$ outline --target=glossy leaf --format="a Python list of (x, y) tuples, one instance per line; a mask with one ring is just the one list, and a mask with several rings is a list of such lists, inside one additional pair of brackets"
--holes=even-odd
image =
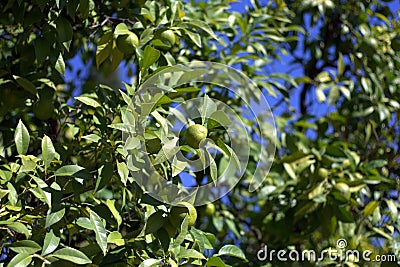
[(20, 155), (24, 155), (27, 153), (29, 145), (30, 137), (28, 130), (21, 120), (20, 120), (15, 131), (15, 133), (14, 138), (17, 150), (17, 151)]
[(83, 253), (78, 250), (75, 249), (70, 247), (66, 247), (58, 250), (54, 252), (51, 256), (68, 261), (69, 261), (76, 264), (89, 264), (93, 262)]

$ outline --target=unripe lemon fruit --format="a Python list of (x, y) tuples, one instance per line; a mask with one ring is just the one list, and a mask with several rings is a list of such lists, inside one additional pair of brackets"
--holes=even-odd
[(350, 166), (350, 164), (351, 164), (349, 159), (345, 159), (343, 162), (343, 168), (346, 168)]
[(213, 215), (214, 215), (214, 214), (216, 210), (215, 205), (212, 203), (208, 203), (205, 208), (204, 213), (205, 216), (210, 217)]
[(166, 30), (162, 32), (159, 37), (160, 40), (168, 43), (172, 46), (173, 45), (176, 43), (176, 37), (173, 31), (171, 30)]
[(327, 177), (329, 173), (327, 169), (323, 168), (319, 168), (318, 172), (318, 176), (322, 178), (326, 178)]
[(136, 46), (137, 47), (139, 44), (139, 40), (136, 34), (132, 33), (129, 34), (121, 35), (117, 37), (116, 44), (118, 49), (122, 52), (126, 54), (131, 53), (133, 53)]
[(52, 100), (47, 98), (43, 98), (38, 101), (39, 102), (34, 103), (33, 108), (34, 115), (39, 119), (42, 120), (46, 120), (52, 117), (54, 112), (54, 106)]
[(205, 140), (207, 137), (208, 131), (206, 127), (202, 125), (198, 124), (194, 124), (194, 125), (189, 126), (186, 131), (185, 136), (186, 143), (192, 147), (197, 149), (198, 148), (201, 141)]
[(186, 215), (188, 216), (188, 227), (190, 227), (194, 225), (196, 221), (197, 217), (197, 212), (194, 206), (191, 204), (187, 202), (180, 202), (176, 204), (179, 206), (173, 206), (170, 211), (169, 220), (174, 227), (179, 229)]
[(400, 36), (399, 36), (395, 37), (395, 38), (391, 40), (391, 48), (395, 51), (400, 51)]

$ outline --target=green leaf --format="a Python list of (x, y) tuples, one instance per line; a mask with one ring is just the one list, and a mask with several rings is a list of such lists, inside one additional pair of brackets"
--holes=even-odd
[(32, 261), (32, 255), (30, 255), (26, 253), (20, 253), (22, 254), (17, 254), (8, 264), (7, 266), (18, 267), (24, 267), (29, 266)]
[(9, 193), (8, 198), (9, 201), (11, 205), (15, 206), (17, 204), (18, 200), (18, 194), (15, 188), (11, 182), (8, 182), (6, 185)]
[(56, 154), (53, 144), (51, 140), (48, 136), (45, 135), (42, 140), (41, 146), (42, 150), (42, 158), (46, 167), (47, 166), (52, 162), (52, 160), (55, 158)]
[(198, 251), (193, 249), (187, 249), (181, 246), (180, 249), (180, 253), (178, 255), (179, 258), (198, 259), (205, 259), (205, 256)]
[(159, 210), (150, 215), (150, 216), (147, 221), (145, 230), (145, 234), (148, 234), (153, 233), (160, 229), (164, 224), (167, 220), (167, 218), (165, 212), (161, 210)]
[(64, 60), (61, 53), (60, 53), (58, 58), (57, 59), (55, 66), (55, 68), (60, 74), (65, 75), (65, 65)]
[(227, 267), (227, 266), (220, 258), (216, 256), (213, 256), (207, 260), (206, 267)]
[(41, 246), (34, 241), (30, 240), (21, 240), (23, 241), (19, 241), (15, 242), (8, 246), (11, 250), (17, 253), (20, 253), (33, 254), (38, 251), (42, 249)]
[(112, 51), (113, 42), (111, 41), (113, 40), (112, 37), (113, 37), (111, 32), (108, 32), (102, 36), (98, 44), (96, 51), (96, 64), (97, 68), (109, 57)]
[(67, 247), (56, 251), (56, 252), (51, 255), (54, 256), (54, 257), (72, 262), (76, 264), (89, 264), (93, 262), (83, 253), (78, 250), (77, 250), (73, 248)]
[(115, 199), (111, 200), (112, 199), (107, 199), (106, 202), (106, 204), (109, 209), (113, 215), (117, 222), (119, 228), (122, 222), (122, 218), (120, 214), (116, 208), (115, 205)]
[(75, 97), (75, 99), (85, 104), (94, 108), (101, 107), (101, 105), (95, 100), (91, 98), (84, 96), (78, 96), (80, 97)]
[(56, 4), (58, 9), (60, 10), (64, 8), (63, 7), (65, 6), (65, 0), (56, 0)]
[(339, 98), (340, 94), (339, 95), (339, 90), (337, 86), (332, 86), (332, 87), (329, 92), (328, 97), (328, 103), (331, 105), (335, 104)]
[(160, 51), (150, 46), (146, 46), (145, 50), (144, 48), (144, 53), (142, 61), (140, 62), (141, 67), (140, 68), (142, 72), (147, 73), (148, 68), (155, 62), (157, 61), (160, 56)]
[(112, 50), (111, 68), (111, 70), (112, 72), (116, 70), (120, 65), (120, 64), (124, 57), (124, 53), (120, 51), (117, 47), (114, 47)]
[(214, 159), (208, 150), (205, 150), (207, 155), (208, 160), (209, 162), (210, 176), (215, 184), (218, 178), (218, 171), (216, 163)]
[(199, 34), (185, 29), (184, 31), (195, 44), (197, 46), (201, 48), (202, 46), (201, 40), (201, 36)]
[(366, 169), (370, 169), (381, 168), (387, 165), (387, 161), (385, 160), (373, 160), (367, 163), (369, 164), (366, 165)]
[(128, 168), (126, 164), (127, 163), (121, 162), (117, 162), (117, 165), (118, 173), (121, 179), (121, 182), (126, 186), (128, 180), (129, 172)]
[(379, 206), (379, 202), (377, 201), (370, 201), (372, 202), (368, 203), (364, 210), (364, 217), (367, 217), (373, 213), (375, 209)]
[(114, 31), (115, 36), (116, 35), (120, 35), (131, 34), (131, 31), (130, 31), (125, 23), (119, 23), (116, 27)]
[(106, 231), (101, 219), (95, 212), (91, 211), (90, 214), (90, 221), (91, 223), (96, 236), (96, 240), (104, 255), (106, 255), (107, 249), (107, 236)]
[(20, 86), (30, 93), (34, 95), (38, 94), (37, 93), (37, 89), (36, 87), (33, 83), (26, 79), (22, 77), (15, 75), (13, 75), (13, 77)]
[(0, 189), (0, 200), (7, 195), (10, 191), (11, 190)]
[(38, 63), (41, 64), (45, 61), (47, 57), (50, 53), (50, 45), (48, 41), (44, 38), (42, 37), (36, 38), (34, 47), (35, 49), (35, 53)]
[(17, 152), (21, 155), (25, 155), (27, 152), (29, 145), (30, 140), (30, 136), (28, 131), (26, 127), (22, 122), (20, 119), (19, 122), (16, 128), (14, 138), (16, 144)]
[(338, 75), (340, 76), (344, 73), (345, 67), (342, 53), (339, 53), (338, 64)]
[(125, 123), (116, 123), (114, 124), (108, 125), (109, 128), (111, 128), (119, 130), (126, 133), (131, 133), (136, 131), (135, 127), (132, 125)]
[(389, 199), (385, 199), (386, 202), (392, 218), (398, 218), (398, 210), (396, 204), (398, 202), (393, 201), (395, 200)]
[(56, 176), (73, 176), (78, 172), (82, 170), (84, 170), (84, 168), (80, 166), (76, 165), (66, 165), (56, 170), (54, 174)]
[(58, 35), (58, 40), (62, 43), (67, 42), (72, 40), (73, 31), (70, 22), (66, 19), (63, 17), (61, 16), (57, 18), (55, 22), (56, 28)]
[(241, 249), (233, 245), (225, 245), (219, 250), (217, 255), (220, 256), (229, 256), (236, 257), (240, 259), (246, 260), (246, 258), (244, 254)]
[(140, 267), (155, 267), (159, 266), (160, 262), (160, 260), (156, 259), (146, 259), (146, 260), (142, 262), (139, 266)]
[(220, 110), (218, 110), (214, 112), (209, 116), (207, 124), (207, 128), (210, 129), (220, 126), (227, 126), (231, 125), (231, 122), (229, 118), (224, 111)]
[(110, 243), (114, 244), (118, 246), (122, 246), (125, 245), (125, 242), (122, 236), (118, 231), (113, 231), (115, 232), (112, 232), (108, 235), (107, 242)]
[(74, 176), (76, 173), (81, 171), (85, 169), (85, 168), (82, 167), (77, 165), (66, 165), (56, 170), (54, 174), (56, 176)]
[(190, 230), (190, 233), (193, 237), (195, 241), (199, 247), (199, 251), (204, 251), (204, 249), (212, 249), (213, 247), (207, 237), (207, 233), (192, 227)]
[(46, 218), (46, 222), (45, 226), (48, 227), (56, 223), (62, 219), (65, 214), (65, 208), (62, 209), (58, 211), (53, 213), (49, 210), (48, 214)]
[(89, 218), (85, 217), (81, 217), (76, 220), (76, 224), (81, 227), (86, 229), (93, 230), (93, 227)]
[(191, 166), (185, 161), (181, 161), (175, 156), (172, 161), (171, 165), (172, 171), (172, 177), (174, 177), (178, 175), (180, 173), (187, 168)]
[(168, 251), (170, 243), (171, 240), (167, 230), (163, 228), (160, 228), (154, 235), (156, 236), (160, 243), (162, 248), (164, 251)]
[(98, 178), (96, 181), (96, 183), (94, 191), (96, 192), (101, 189), (103, 188), (110, 183), (112, 177), (114, 172), (114, 166), (112, 163), (108, 162), (107, 162), (99, 168), (98, 173), (99, 173)]
[(324, 92), (320, 86), (316, 88), (316, 93), (318, 101), (321, 103), (326, 101), (326, 97)]
[(93, 142), (97, 143), (100, 139), (101, 141), (101, 137), (96, 134), (90, 134), (88, 135), (82, 136), (83, 139), (88, 140), (92, 142)]
[(170, 159), (180, 150), (179, 146), (176, 145), (177, 141), (178, 141), (177, 138), (172, 138), (172, 139), (168, 141), (164, 144), (162, 148), (156, 156), (156, 157), (153, 164), (155, 165), (160, 164)]
[(223, 142), (222, 140), (218, 138), (217, 143), (218, 147), (222, 149), (222, 150), (231, 161), (232, 158), (235, 164), (238, 169), (242, 169), (241, 166), (239, 159), (234, 150)]
[(81, 14), (81, 15), (85, 20), (89, 15), (89, 10), (90, 12), (89, 7), (90, 7), (89, 4), (89, 0), (80, 0), (80, 4), (79, 5), (78, 10)]
[(189, 24), (195, 26), (204, 31), (208, 33), (212, 38), (221, 42), (220, 38), (215, 34), (210, 26), (210, 25), (203, 21), (190, 18), (184, 18), (187, 20), (182, 23), (187, 24)]
[(188, 232), (188, 217), (186, 214), (185, 217), (180, 227), (180, 231), (173, 244), (173, 247), (178, 247), (185, 239)]
[(320, 73), (319, 73), (317, 77), (316, 78), (317, 81), (323, 83), (325, 83), (331, 81), (331, 78), (328, 72), (324, 71)]
[(23, 224), (19, 222), (12, 222), (8, 224), (8, 228), (9, 228), (14, 231), (18, 233), (24, 234), (26, 238), (28, 238), (30, 234), (30, 232), (28, 228)]
[(297, 179), (297, 177), (294, 170), (293, 165), (288, 163), (283, 163), (283, 165), (286, 171), (291, 178), (295, 180)]
[(202, 100), (204, 101), (201, 103), (201, 107), (199, 108), (200, 114), (202, 118), (202, 123), (205, 124), (206, 120), (206, 118), (210, 118), (213, 113), (217, 112), (217, 106), (213, 100), (206, 95), (205, 95)]
[(45, 237), (42, 251), (41, 255), (43, 256), (53, 252), (58, 246), (60, 242), (60, 238), (58, 237), (54, 234), (52, 229), (51, 228), (50, 232), (47, 232)]

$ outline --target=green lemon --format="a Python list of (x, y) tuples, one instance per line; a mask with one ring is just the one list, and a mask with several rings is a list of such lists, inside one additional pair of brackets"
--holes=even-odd
[(54, 113), (54, 105), (52, 101), (52, 99), (47, 98), (43, 98), (33, 104), (33, 110), (34, 114), (38, 119), (42, 120), (46, 120), (52, 117)]
[(161, 141), (160, 139), (156, 138), (152, 139), (150, 139), (146, 141), (146, 149), (149, 154), (157, 154), (160, 150), (162, 148)]
[(194, 125), (189, 126), (186, 131), (185, 136), (186, 143), (190, 146), (197, 149), (199, 146), (200, 142), (207, 138), (208, 131), (206, 127), (202, 125), (198, 124), (194, 124)]
[(349, 199), (351, 195), (350, 188), (346, 183), (340, 182), (338, 183), (334, 186), (336, 190), (340, 192), (344, 195), (346, 199)]
[(179, 229), (186, 215), (188, 215), (188, 226), (190, 227), (194, 225), (196, 221), (197, 217), (197, 212), (194, 206), (191, 204), (187, 202), (180, 202), (176, 204), (179, 206), (173, 206), (170, 211), (169, 220), (174, 227)]
[(351, 164), (349, 159), (345, 159), (342, 164), (344, 164), (342, 166), (344, 167), (342, 168), (346, 168), (350, 166), (350, 164)]
[(326, 178), (327, 177), (329, 173), (327, 169), (323, 168), (319, 168), (318, 172), (318, 176), (322, 178)]
[(391, 40), (391, 48), (395, 51), (400, 51), (400, 36), (399, 36), (395, 37), (395, 38)]
[(205, 207), (204, 214), (205, 216), (210, 217), (213, 215), (214, 215), (214, 214), (216, 210), (215, 205), (212, 203), (208, 203)]
[(159, 37), (160, 40), (167, 43), (172, 46), (173, 45), (176, 43), (176, 37), (173, 31), (171, 30), (166, 30), (162, 32)]
[(132, 33), (129, 34), (121, 35), (117, 37), (116, 44), (118, 49), (125, 54), (129, 54), (134, 52), (135, 46), (136, 48), (139, 44), (139, 40), (136, 34)]

